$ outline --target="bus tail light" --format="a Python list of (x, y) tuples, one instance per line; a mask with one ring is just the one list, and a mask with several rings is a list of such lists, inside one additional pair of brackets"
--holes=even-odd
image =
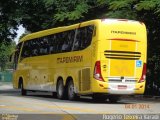
[(146, 74), (147, 68), (146, 67), (146, 63), (144, 63), (143, 66), (142, 74), (140, 79), (139, 82), (139, 83), (144, 82), (146, 78)]
[(100, 61), (96, 61), (94, 69), (94, 78), (100, 81), (104, 81), (104, 80), (101, 73), (101, 66)]

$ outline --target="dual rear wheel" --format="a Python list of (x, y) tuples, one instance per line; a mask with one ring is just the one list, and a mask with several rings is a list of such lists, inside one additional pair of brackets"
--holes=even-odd
[[(64, 86), (63, 79), (60, 79), (57, 84), (57, 98), (60, 99), (66, 99), (68, 98), (70, 100), (75, 100), (79, 98), (75, 92), (73, 80), (69, 80), (66, 86)], [(93, 95), (92, 97), (95, 102), (100, 102), (104, 101), (108, 99), (110, 101), (108, 102), (115, 103), (119, 100), (120, 100), (120, 96), (107, 96), (109, 97), (99, 94), (93, 94)]]
[[(69, 80), (67, 85), (65, 86), (64, 87), (63, 79), (59, 79), (57, 85), (57, 98), (60, 99), (66, 99), (68, 98), (70, 100), (75, 100), (79, 98), (79, 95), (78, 97), (76, 93), (75, 93), (73, 80)], [(107, 98), (104, 96), (97, 94), (93, 94), (92, 98), (93, 98), (94, 101), (105, 101)], [(20, 81), (19, 87), (21, 90), (21, 95), (25, 96), (27, 94), (27, 90), (24, 89), (23, 81)], [(115, 103), (121, 98), (118, 96), (111, 96), (108, 98), (111, 103)]]
[(65, 88), (63, 82), (63, 80), (61, 78), (59, 81), (58, 79), (57, 88), (57, 98), (60, 99), (64, 99), (66, 97)]
[(78, 97), (75, 92), (74, 88), (74, 84), (72, 80), (69, 80), (66, 86), (64, 84), (62, 79), (59, 79), (57, 83), (57, 98), (60, 99), (67, 99), (68, 98), (70, 100), (74, 100), (78, 98)]

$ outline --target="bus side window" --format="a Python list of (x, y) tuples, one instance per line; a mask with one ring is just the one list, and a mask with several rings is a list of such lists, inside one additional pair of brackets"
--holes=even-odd
[(40, 38), (39, 43), (40, 41), (39, 51), (39, 55), (43, 55), (43, 38)]
[(47, 55), (49, 53), (48, 48), (48, 37), (44, 37), (43, 40), (43, 47), (42, 45), (43, 49), (43, 55)]
[(49, 39), (49, 52), (50, 54), (55, 53), (56, 53), (56, 35), (54, 34), (55, 35), (51, 35)]
[(86, 29), (84, 43), (83, 44), (84, 48), (88, 47), (91, 43), (93, 35), (94, 28), (93, 24), (92, 26), (87, 26)]
[(80, 44), (81, 40), (81, 31), (82, 30), (78, 29), (77, 34), (75, 40), (76, 38), (74, 45), (74, 51), (80, 50), (81, 42)]
[(39, 54), (38, 43), (38, 39), (34, 39), (36, 40), (31, 40), (31, 44), (32, 42), (31, 47), (32, 53), (31, 51), (32, 56), (38, 56)]
[(14, 69), (17, 69), (17, 66), (20, 55), (20, 51), (21, 49), (22, 43), (19, 43), (16, 48), (16, 50), (14, 56)]
[(81, 50), (86, 48), (91, 44), (92, 36), (94, 28), (94, 26), (92, 25), (88, 26), (79, 28), (76, 36), (76, 40), (74, 46), (74, 51)]
[(75, 30), (70, 30), (68, 33), (68, 37), (67, 35), (68, 39), (67, 37), (68, 45), (68, 51), (71, 51), (73, 44), (75, 33), (76, 30), (74, 29)]
[(30, 41), (26, 41), (26, 43), (25, 41), (22, 49), (21, 58), (21, 60), (27, 57), (30, 57), (30, 51), (31, 53), (30, 49), (31, 51), (30, 45)]
[(14, 68), (16, 71), (17, 67), (18, 61), (18, 56), (19, 52), (18, 49), (15, 53), (14, 58)]
[(49, 45), (48, 41), (48, 37), (42, 37), (44, 38), (40, 38), (40, 47), (39, 45), (40, 49), (39, 48), (40, 55), (45, 55), (49, 54), (49, 48), (48, 43)]
[(71, 30), (69, 31), (63, 32), (64, 36), (63, 34), (63, 39), (62, 52), (70, 52), (71, 51), (74, 39), (75, 30)]
[(62, 52), (67, 52), (68, 51), (69, 45), (68, 41), (64, 41), (62, 47)]
[(66, 52), (68, 47), (67, 34), (67, 32), (62, 32), (61, 35), (62, 36), (61, 39), (61, 45), (62, 43), (61, 48), (61, 52)]
[(56, 38), (55, 42), (56, 40), (55, 44), (56, 42), (55, 49), (55, 53), (60, 53), (61, 51), (62, 44), (61, 41), (62, 38), (60, 37), (62, 37), (61, 34), (62, 33), (58, 33), (57, 35), (56, 33)]

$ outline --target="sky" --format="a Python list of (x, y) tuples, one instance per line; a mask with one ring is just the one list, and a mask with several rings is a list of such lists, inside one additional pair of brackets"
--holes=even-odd
[(23, 26), (21, 24), (18, 28), (17, 33), (17, 37), (13, 40), (16, 41), (16, 45), (17, 44), (20, 36), (25, 32), (25, 28), (21, 27)]

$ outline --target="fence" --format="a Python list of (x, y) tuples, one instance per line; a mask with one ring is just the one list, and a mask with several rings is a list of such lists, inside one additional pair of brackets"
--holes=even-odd
[(10, 71), (3, 71), (5, 72), (0, 72), (0, 82), (11, 82), (12, 80), (12, 72)]

